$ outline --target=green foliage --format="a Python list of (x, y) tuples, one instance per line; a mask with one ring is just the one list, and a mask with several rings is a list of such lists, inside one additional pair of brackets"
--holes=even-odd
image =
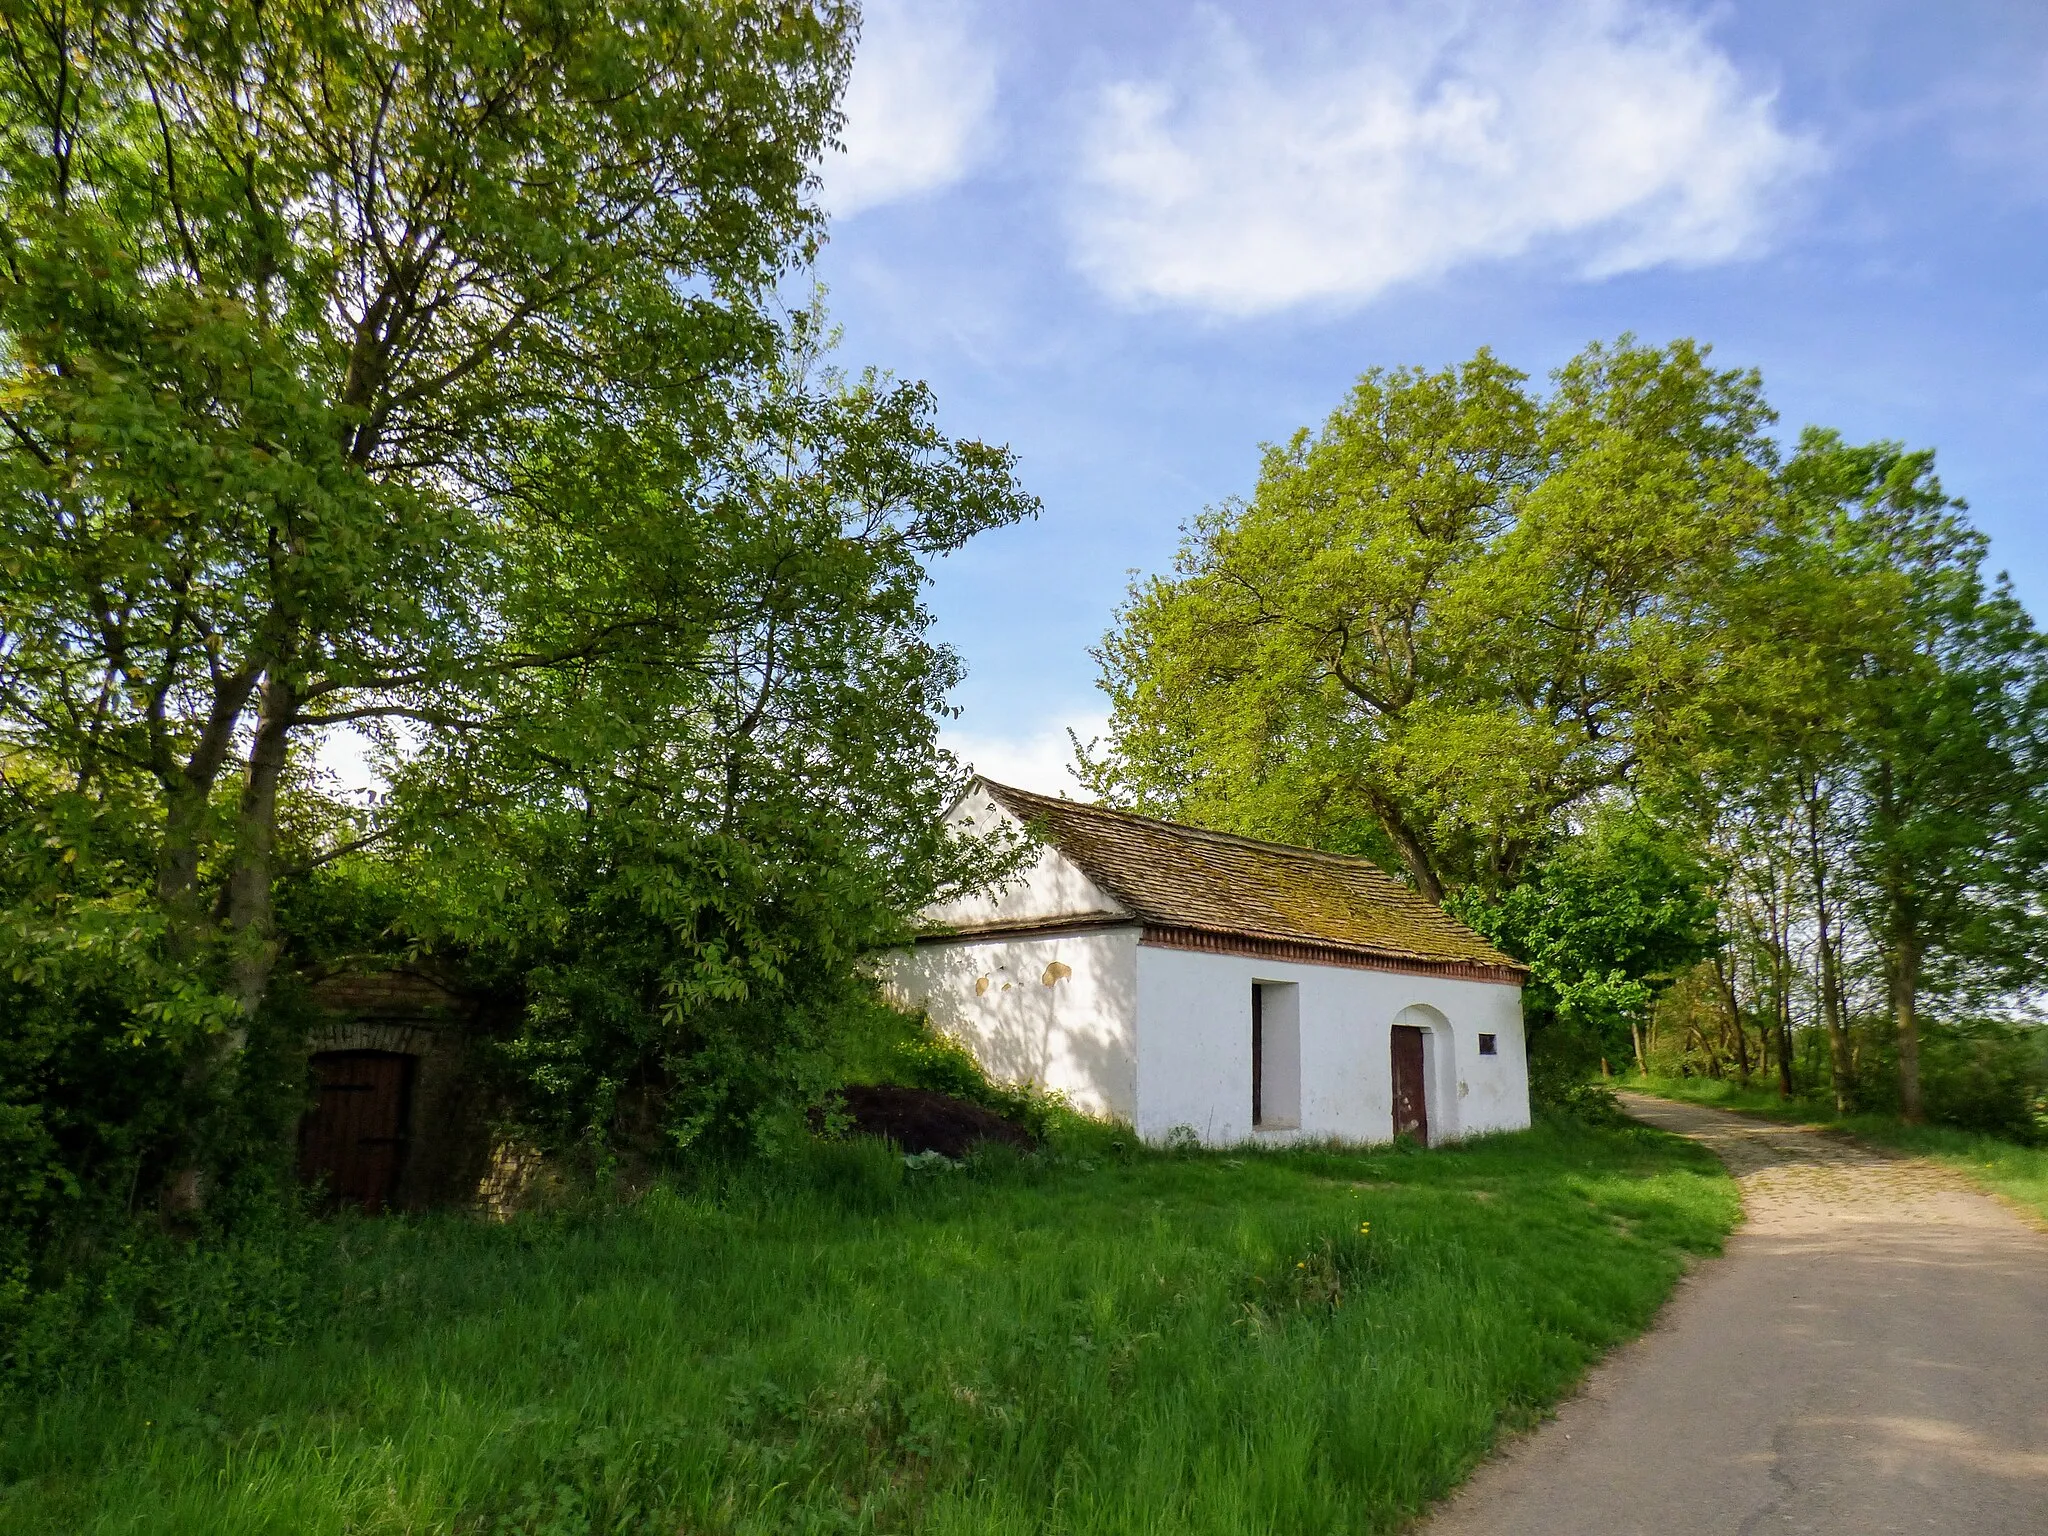
[[(0, 1000), (23, 1026), (0, 1043), (0, 1144), (9, 1155), (0, 1266), (15, 1287), (85, 1194), (141, 1209), (160, 1175), (231, 1177), (252, 1124), (285, 1125), (304, 1085), (243, 1058), (261, 1033), (290, 1034), (290, 985), (272, 974), (433, 949), (519, 1018), (499, 1060), (529, 1130), (602, 1163), (621, 1145), (677, 1150), (773, 1137), (831, 1078), (839, 1038), (869, 1005), (854, 963), (925, 899), (992, 869), (989, 851), (947, 843), (937, 816), (960, 773), (935, 740), (959, 661), (931, 638), (922, 593), (931, 559), (1033, 509), (1003, 448), (945, 437), (923, 386), (825, 369), (822, 317), (783, 309), (782, 284), (817, 245), (811, 169), (832, 134), (858, 15), (835, 0), (548, 0), (513, 8), (442, 0), (379, 10), (200, 4), (13, 7), (0, 51), (0, 551)], [(335, 729), (365, 731), (392, 762), (394, 794), (352, 809), (320, 794), (310, 754)]]
[[(819, 215), (802, 200), (810, 163), (832, 129), (853, 18), (833, 6), (545, 3), (510, 12), (456, 0), (386, 12), (208, 4), (12, 7), (0, 55), (0, 484), (0, 765), (8, 795), (7, 972), (45, 1036), (66, 1026), (158, 1044), (183, 1082), (223, 1070), (260, 1010), (279, 943), (272, 900), (290, 833), (279, 809), (318, 734), (334, 725), (409, 718), (428, 730), (466, 727), (437, 708), (457, 679), (586, 664), (620, 616), (563, 607), (582, 644), (540, 653), (507, 644), (505, 581), (535, 477), (518, 471), (549, 440), (640, 433), (672, 469), (697, 437), (724, 446), (722, 384), (774, 359), (784, 343), (763, 299), (813, 237)], [(211, 1120), (184, 1103), (153, 1110), (155, 1124), (191, 1134), (180, 1158), (203, 1161)], [(36, 846), (95, 855), (90, 869), (30, 870)]]
[[(243, 4), (25, 5), (10, 14), (0, 73), (0, 546), (9, 665), (0, 683), (6, 731), (96, 799), (114, 782), (148, 792), (154, 894), (176, 940), (226, 924), (236, 1006), (252, 1014), (268, 978), (278, 791), (293, 752), (330, 724), (408, 717), (446, 729), (433, 688), (456, 678), (586, 660), (588, 649), (540, 654), (504, 646), (502, 571), (529, 477), (514, 471), (553, 441), (638, 434), (672, 467), (700, 435), (721, 441), (719, 384), (773, 358), (782, 342), (761, 301), (814, 237), (819, 215), (802, 200), (810, 164), (832, 130), (853, 16), (810, 4), (545, 3), (513, 11), (453, 0), (387, 13)], [(242, 791), (224, 808), (217, 793), (236, 755), (245, 755)], [(586, 646), (607, 623), (581, 609)]]
[[(1626, 338), (1582, 352), (1541, 396), (1488, 352), (1442, 372), (1370, 370), (1322, 427), (1265, 450), (1254, 495), (1191, 520), (1173, 574), (1138, 582), (1098, 654), (1112, 713), (1107, 742), (1079, 754), (1089, 783), (1109, 799), (1208, 826), (1381, 858), (1538, 968), (1529, 996), (1536, 1090), (1552, 1103), (1576, 1093), (1593, 1058), (1635, 1055), (1621, 1043), (1672, 971), (1713, 952), (1711, 997), (1688, 999), (1686, 1052), (1712, 1072), (1774, 1071), (1789, 1094), (1817, 1037), (1840, 1106), (1896, 1095), (1909, 1116), (1920, 1113), (1922, 1002), (1955, 1018), (2002, 1010), (2038, 976), (2048, 892), (2048, 648), (2004, 579), (1986, 575), (1987, 546), (1934, 475), (1933, 455), (1809, 427), (1784, 458), (1756, 374), (1712, 369), (1694, 342), (1649, 349)], [(1612, 804), (1653, 807), (1673, 858), (1701, 870), (1699, 907), (1719, 907), (1716, 942), (1678, 937), (1666, 954), (1634, 953), (1614, 925), (1679, 936), (1705, 926), (1621, 879), (1613, 896), (1570, 887)], [(1995, 1072), (1928, 1063), (1988, 1095), (1985, 1113), (2009, 1123), (2013, 1096)]]
[[(85, 1384), (8, 1406), (0, 1423), (0, 1531), (346, 1529), (734, 1531), (1041, 1529), (1053, 1518), (1079, 1533), (1396, 1529), (1462, 1477), (1503, 1431), (1532, 1423), (1602, 1351), (1646, 1324), (1692, 1255), (1713, 1251), (1738, 1214), (1732, 1183), (1708, 1154), (1669, 1137), (1551, 1126), (1420, 1155), (1306, 1149), (1256, 1156), (1138, 1154), (1116, 1166), (1045, 1162), (1027, 1179), (976, 1178), (971, 1170), (905, 1181), (892, 1199), (805, 1196), (765, 1166), (721, 1187), (659, 1186), (632, 1206), (591, 1207), (494, 1226), (447, 1217), (334, 1227), (314, 1260), (296, 1343), (196, 1338), (114, 1393)], [(855, 1147), (839, 1153), (879, 1179), (884, 1159)]]
[(1850, 446), (1834, 433), (1809, 428), (1781, 475), (1781, 509), (1767, 554), (1731, 594), (1729, 684), (1720, 701), (1722, 747), (1694, 764), (1713, 808), (1704, 815), (1732, 857), (1734, 899), (1759, 1001), (1788, 1075), (1799, 944), (1812, 944), (1819, 1020), (1831, 1035), (1831, 1075), (1839, 1107), (1887, 1095), (1891, 1085), (1855, 1082), (1854, 995), (1860, 978), (1890, 1017), (1877, 1043), (1896, 1064), (1897, 1101), (1909, 1117), (1922, 1114), (1920, 1043), (1923, 997), (1959, 1016), (1996, 1004), (2031, 983), (2043, 937), (2040, 894), (2048, 879), (2048, 649), (2005, 581), (1986, 578), (1987, 544), (1935, 478), (1933, 455), (1890, 443)]
[(2048, 1029), (2021, 1029), (1997, 1020), (1968, 1020), (1931, 1027), (1924, 1038), (1921, 1073), (1925, 1112), (1931, 1121), (2027, 1144), (2048, 1143)]
[[(170, 959), (163, 943), (163, 915), (135, 887), (149, 850), (122, 806), (74, 792), (23, 793), (0, 802), (0, 1092), (0, 1339), (35, 1313), (36, 1297), (99, 1247), (137, 1242), (133, 1218), (155, 1210), (166, 1179), (191, 1154), (209, 1170), (217, 1229), (230, 1233), (245, 1208), (262, 1208), (288, 1174), (289, 1132), (305, 1100), (295, 1033), (304, 1027), (288, 996), (240, 1037), (244, 1046), (225, 1070), (207, 1071), (234, 1016), (194, 963)], [(17, 756), (9, 763), (11, 783), (34, 782), (34, 763)]]
[(1004, 1090), (990, 1081), (972, 1052), (958, 1041), (933, 1029), (927, 1019), (919, 1018), (915, 1030), (897, 1044), (882, 1068), (882, 1079), (961, 1098), (1002, 1112), (1007, 1106), (999, 1099)]
[(1252, 500), (1210, 510), (1188, 527), (1175, 575), (1138, 584), (1099, 653), (1112, 712), (1107, 748), (1088, 765), (1091, 785), (1115, 800), (1227, 830), (1398, 859), (1428, 896), (1468, 883), (1512, 886), (1562, 831), (1567, 814), (1626, 780), (1644, 758), (1686, 735), (1715, 664), (1714, 601), (1768, 519), (1774, 450), (1762, 433), (1770, 418), (1754, 374), (1713, 370), (1692, 342), (1651, 349), (1626, 338), (1587, 350), (1558, 372), (1545, 399), (1487, 352), (1442, 373), (1369, 371), (1320, 432), (1266, 450)]
[(332, 1301), (319, 1293), (321, 1262), (335, 1236), (311, 1221), (294, 1188), (282, 1180), (244, 1181), (229, 1185), (190, 1230), (172, 1234), (149, 1222), (108, 1222), (89, 1234), (74, 1234), (64, 1273), (53, 1283), (0, 1299), (0, 1398), (65, 1391), (106, 1390), (203, 1349), (268, 1350), (298, 1339), (306, 1321), (322, 1317)]
[(775, 1112), (814, 1101), (835, 1083), (842, 1042), (873, 1006), (871, 987), (855, 970), (860, 955), (899, 932), (897, 912), (865, 863), (820, 828), (785, 823), (693, 838), (657, 825), (636, 827), (637, 839), (565, 825), (556, 830), (584, 836), (537, 848), (523, 901), (550, 896), (560, 903), (558, 925), (542, 934), (516, 931), (505, 941), (506, 963), (518, 965), (527, 1005), (518, 1030), (501, 1049), (521, 1088), (521, 1105), (530, 1125), (556, 1148), (609, 1147), (631, 1102), (652, 1111), (668, 1154), (708, 1144), (729, 1149), (758, 1129), (771, 1135)]
[(1600, 1058), (1629, 1059), (1633, 1032), (1645, 1023), (1657, 994), (1717, 944), (1711, 876), (1689, 844), (1641, 814), (1615, 811), (1599, 816), (1584, 834), (1560, 848), (1531, 879), (1492, 898), (1470, 889), (1452, 903), (1455, 911), (1494, 942), (1532, 967), (1522, 1000), (1529, 1028), (1532, 1094), (1542, 1103), (1567, 1103)]
[(937, 1092), (978, 1104), (1022, 1126), (1058, 1155), (1111, 1158), (1126, 1154), (1136, 1142), (1128, 1126), (1098, 1121), (1075, 1110), (1062, 1095), (1033, 1082), (1012, 1083), (992, 1081), (970, 1049), (960, 1041), (935, 1029), (926, 1015), (912, 1017), (886, 1009), (874, 1020), (867, 1049), (849, 1061), (848, 1082), (886, 1082)]
[(452, 689), (447, 709), (498, 724), (433, 739), (399, 770), (389, 815), (404, 832), (419, 900), (402, 924), (422, 941), (458, 946), (524, 1002), (523, 1023), (504, 1053), (534, 1129), (556, 1147), (583, 1143), (601, 1154), (629, 1120), (654, 1120), (669, 1152), (763, 1136), (836, 1082), (836, 1059), (872, 1002), (859, 959), (904, 936), (907, 915), (935, 896), (1003, 868), (1004, 849), (948, 839), (940, 815), (961, 774), (935, 737), (959, 661), (931, 638), (921, 595), (928, 561), (985, 527), (1030, 514), (1006, 453), (942, 437), (921, 388), (803, 373), (816, 359), (799, 356), (763, 380), (742, 437), (689, 500), (625, 444), (559, 445), (547, 462), (550, 516), (535, 523), (507, 605), (518, 642), (541, 651), (565, 646), (564, 619), (601, 607), (612, 625), (645, 620), (633, 637), (566, 672), (526, 671)]

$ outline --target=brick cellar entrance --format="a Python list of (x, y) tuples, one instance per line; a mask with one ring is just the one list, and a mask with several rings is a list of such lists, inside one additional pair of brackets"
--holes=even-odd
[(304, 1182), (324, 1182), (331, 1199), (375, 1214), (394, 1201), (406, 1163), (417, 1056), (378, 1049), (317, 1052), (310, 1059), (318, 1098), (300, 1130), (299, 1175)]

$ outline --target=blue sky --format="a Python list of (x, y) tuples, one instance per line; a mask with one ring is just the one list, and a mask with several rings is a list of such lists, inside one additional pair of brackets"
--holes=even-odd
[(1064, 786), (1065, 727), (1100, 728), (1091, 657), (1130, 576), (1168, 565), (1184, 518), (1249, 488), (1260, 445), (1320, 421), (1368, 366), (1455, 362), (1483, 345), (1539, 378), (1593, 338), (1698, 336), (1726, 363), (1760, 367), (1788, 438), (1809, 421), (1931, 447), (2036, 615), (2048, 614), (2048, 530), (2040, 481), (2048, 453), (2048, 5), (2036, 0), (1826, 0), (1700, 5), (1667, 0), (1184, 4), (1050, 0), (871, 0), (848, 99), (847, 146), (821, 169), (833, 233), (817, 270), (845, 336), (839, 361), (930, 381), (950, 431), (1011, 444), (1044, 516), (979, 540), (939, 568), (932, 595), (941, 633), (968, 661), (949, 743), (994, 776), (1056, 792)]

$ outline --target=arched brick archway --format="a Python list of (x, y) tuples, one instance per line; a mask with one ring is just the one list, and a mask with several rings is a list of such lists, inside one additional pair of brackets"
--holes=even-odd
[(489, 1163), (489, 1111), (468, 1050), (478, 1013), (476, 1001), (431, 976), (403, 969), (325, 976), (310, 988), (317, 1019), (306, 1034), (310, 1106), (299, 1127), (299, 1165), (302, 1178), (323, 1181), (338, 1199), (372, 1210), (471, 1202)]

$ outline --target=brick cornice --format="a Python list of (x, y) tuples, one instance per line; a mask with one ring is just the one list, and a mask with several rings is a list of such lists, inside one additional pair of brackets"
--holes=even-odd
[(1527, 974), (1519, 967), (1491, 965), (1473, 961), (1390, 955), (1345, 947), (1184, 927), (1146, 926), (1139, 941), (1146, 946), (1410, 974), (1427, 975), (1521, 987)]

